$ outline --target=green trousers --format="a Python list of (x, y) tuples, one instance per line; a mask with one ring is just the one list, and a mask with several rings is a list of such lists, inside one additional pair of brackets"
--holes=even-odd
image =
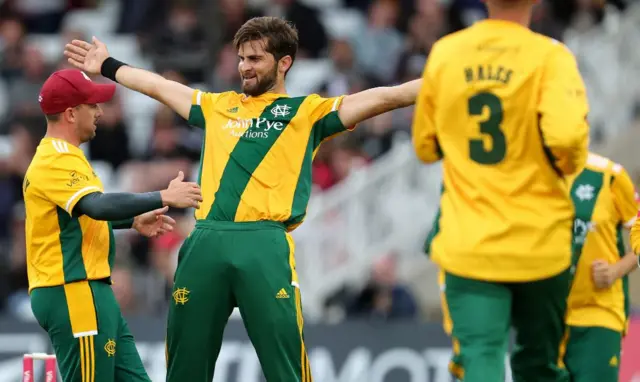
[(445, 301), (452, 324), (452, 335), (454, 356), (450, 364), (450, 371), (460, 380), (466, 382), (505, 382), (504, 360), (508, 346), (510, 327), (514, 327), (516, 334), (515, 347), (512, 353), (511, 364), (514, 382), (569, 382), (568, 372), (560, 365), (560, 350), (565, 329), (564, 318), (570, 280), (569, 269), (557, 276), (539, 281), (518, 283), (499, 283), (463, 278), (446, 272), (445, 279)]
[(256, 351), (265, 377), (268, 382), (312, 382), (309, 363), (303, 339), (303, 323), (300, 294), (295, 269), (293, 242), (280, 223), (266, 222), (236, 223), (232, 222), (198, 221), (195, 229), (185, 242), (180, 250), (167, 326), (167, 382), (210, 382), (214, 376), (215, 364), (222, 344), (224, 328), (234, 307), (238, 307), (250, 339)]
[(32, 310), (39, 324), (48, 334), (53, 346), (63, 382), (150, 382), (139, 355), (132, 335), (123, 317), (110, 285), (103, 281), (81, 281), (63, 286), (36, 288), (31, 293), (31, 302)]
[(569, 326), (565, 349), (564, 362), (571, 376), (571, 382), (617, 382), (618, 380), (622, 335), (621, 333), (610, 329), (599, 327), (583, 327)]

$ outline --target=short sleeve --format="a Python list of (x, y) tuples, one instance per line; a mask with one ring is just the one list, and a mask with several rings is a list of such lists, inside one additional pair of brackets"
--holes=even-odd
[(50, 165), (43, 169), (34, 177), (30, 177), (30, 182), (32, 187), (36, 187), (43, 195), (47, 199), (66, 211), (71, 215), (74, 207), (81, 198), (89, 194), (96, 192), (103, 192), (103, 188), (99, 179), (85, 159), (73, 153), (68, 153), (57, 156)]
[(320, 142), (337, 134), (351, 130), (356, 126), (345, 127), (338, 115), (338, 110), (345, 96), (326, 98), (320, 97), (317, 93), (307, 97), (306, 101), (310, 120), (311, 120), (314, 137)]
[(612, 168), (613, 178), (611, 188), (614, 199), (614, 203), (622, 222), (623, 221), (626, 228), (631, 228), (635, 222), (638, 212), (638, 197), (633, 182), (625, 169), (620, 164), (614, 164)]
[(188, 120), (189, 125), (205, 129), (206, 127), (205, 111), (213, 108), (221, 93), (209, 93), (198, 90), (194, 90), (192, 97), (192, 102)]

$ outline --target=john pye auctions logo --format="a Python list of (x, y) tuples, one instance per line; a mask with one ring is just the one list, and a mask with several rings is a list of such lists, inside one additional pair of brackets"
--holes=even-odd
[(239, 118), (234, 120), (228, 119), (227, 123), (223, 127), (223, 129), (228, 129), (231, 135), (235, 137), (255, 138), (259, 138), (263, 139), (268, 138), (270, 131), (273, 129), (277, 131), (282, 131), (285, 125), (283, 122), (277, 121), (271, 121), (266, 118), (242, 119)]

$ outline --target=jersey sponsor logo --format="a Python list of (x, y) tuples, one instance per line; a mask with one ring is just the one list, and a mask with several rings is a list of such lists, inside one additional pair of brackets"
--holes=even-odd
[(111, 357), (115, 355), (116, 351), (116, 343), (114, 339), (108, 339), (107, 343), (105, 344), (104, 349), (108, 356), (109, 357)]
[(189, 300), (189, 296), (190, 292), (185, 288), (178, 288), (173, 292), (172, 296), (174, 300), (176, 305), (182, 305), (186, 304)]
[(595, 195), (595, 187), (589, 184), (582, 184), (578, 186), (577, 187), (575, 191), (575, 196), (581, 201), (589, 201), (593, 199)]
[(266, 118), (243, 119), (237, 118), (239, 119), (228, 119), (226, 124), (222, 128), (228, 130), (231, 136), (237, 137), (264, 139), (268, 138), (270, 133), (272, 130), (281, 131), (285, 128), (285, 123), (278, 121), (273, 121)]
[(239, 107), (233, 107), (228, 109), (227, 108), (227, 112), (232, 113), (237, 113), (239, 109)]
[(89, 177), (83, 174), (81, 174), (74, 170), (70, 172), (70, 180), (67, 184), (67, 186), (71, 188), (83, 182), (89, 181), (90, 179)]
[(576, 218), (574, 222), (574, 228), (573, 226), (574, 236), (574, 243), (579, 244), (584, 244), (586, 237), (589, 232), (594, 232), (596, 229), (596, 222), (586, 221), (580, 218)]
[(289, 297), (289, 295), (283, 287), (276, 295), (276, 298), (279, 299), (288, 299)]

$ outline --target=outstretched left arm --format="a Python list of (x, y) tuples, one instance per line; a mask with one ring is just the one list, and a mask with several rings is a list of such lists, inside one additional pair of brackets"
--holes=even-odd
[(344, 126), (353, 126), (365, 120), (395, 109), (406, 107), (414, 104), (423, 79), (417, 79), (400, 85), (388, 87), (378, 87), (362, 91), (345, 97), (338, 111), (338, 115)]

